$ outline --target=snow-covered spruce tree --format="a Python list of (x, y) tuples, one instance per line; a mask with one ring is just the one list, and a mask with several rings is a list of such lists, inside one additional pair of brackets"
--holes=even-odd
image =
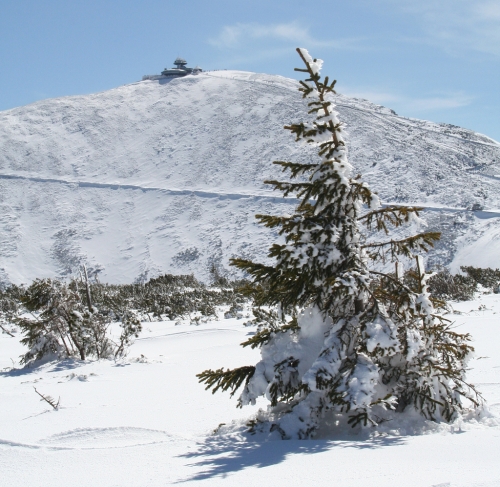
[(382, 259), (412, 258), (415, 253), (428, 250), (439, 237), (437, 232), (422, 233), (398, 240), (368, 241), (361, 228), (387, 235), (390, 229), (410, 222), (420, 212), (418, 207), (382, 206), (378, 198), (358, 176), (353, 178), (342, 134), (343, 129), (328, 95), (335, 93), (333, 83), (320, 78), (321, 60), (312, 58), (305, 49), (297, 49), (309, 78), (300, 82), (300, 92), (307, 98), (314, 121), (284, 127), (294, 133), (297, 141), (315, 144), (319, 149), (319, 162), (307, 164), (275, 161), (294, 177), (308, 176), (298, 181), (265, 181), (285, 195), (296, 194), (300, 202), (292, 216), (256, 215), (269, 228), (278, 228), (286, 243), (272, 245), (269, 254), (276, 264), (271, 266), (235, 258), (231, 263), (253, 276), (253, 283), (245, 290), (254, 300), (259, 327), (256, 334), (241, 346), (261, 347), (261, 360), (255, 365), (229, 370), (206, 370), (197, 376), (211, 391), (230, 390), (232, 396), (240, 386), (245, 385), (237, 405), (253, 404), (258, 396), (266, 396), (271, 403), (267, 421), (253, 424), (252, 428), (277, 430), (283, 438), (306, 438), (314, 435), (322, 417), (345, 418), (352, 426), (376, 424), (379, 415), (389, 408), (398, 411), (413, 407), (427, 419), (450, 421), (463, 410), (462, 397), (477, 405), (479, 400), (476, 391), (464, 381), (466, 362), (472, 351), (468, 335), (460, 335), (450, 329), (450, 323), (437, 315), (427, 289), (423, 261), (418, 256), (414, 289), (406, 286), (398, 274), (384, 274), (373, 269), (373, 264)]

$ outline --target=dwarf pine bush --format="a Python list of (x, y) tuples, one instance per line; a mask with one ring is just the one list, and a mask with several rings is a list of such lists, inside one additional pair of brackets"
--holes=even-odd
[[(193, 323), (199, 323), (202, 318), (217, 317), (217, 307), (229, 305), (231, 313), (236, 315), (246, 299), (235, 289), (242, 283), (230, 281), (217, 274), (216, 286), (207, 287), (191, 275), (174, 275), (166, 274), (152, 279), (143, 284), (110, 285), (97, 282), (90, 283), (88, 279), (82, 280), (73, 280), (68, 283), (52, 279), (36, 279), (28, 288), (12, 286), (0, 291), (0, 330), (13, 336), (7, 326), (17, 325), (23, 334), (21, 342), (30, 349), (20, 360), (26, 364), (42, 359), (79, 356), (81, 360), (92, 356), (98, 358), (116, 358), (124, 355), (132, 341), (141, 331), (141, 319), (150, 321), (167, 319), (190, 318)], [(113, 322), (119, 322), (120, 335), (113, 338), (109, 332)]]
[[(274, 162), (291, 175), (288, 181), (265, 181), (285, 196), (294, 195), (301, 200), (292, 216), (257, 215), (257, 219), (267, 227), (278, 229), (285, 241), (271, 246), (269, 253), (275, 265), (268, 265), (236, 258), (231, 263), (252, 277), (252, 283), (244, 289), (256, 305), (257, 334), (241, 345), (261, 348), (261, 359), (257, 364), (230, 370), (206, 370), (197, 376), (211, 391), (228, 390), (233, 394), (243, 385), (238, 405), (254, 404), (257, 397), (264, 396), (271, 402), (267, 420), (252, 423), (252, 428), (279, 432), (283, 438), (309, 438), (317, 432), (320, 420), (328, 414), (341, 416), (353, 426), (376, 424), (380, 413), (390, 408), (400, 412), (411, 406), (428, 419), (450, 421), (463, 409), (463, 397), (478, 405), (479, 399), (473, 387), (464, 382), (466, 364), (472, 350), (468, 336), (455, 333), (448, 322), (437, 314), (426, 284), (430, 275), (425, 273), (421, 257), (417, 257), (414, 283), (406, 285), (401, 272), (390, 274), (377, 271), (376, 262), (410, 258), (429, 249), (441, 235), (434, 232), (421, 233), (397, 240), (387, 237), (391, 228), (408, 224), (418, 216), (420, 207), (382, 206), (378, 198), (358, 176), (353, 176), (343, 136), (343, 128), (331, 100), (335, 83), (320, 77), (321, 60), (312, 58), (305, 49), (297, 49), (305, 67), (297, 70), (307, 74), (298, 89), (307, 100), (312, 121), (285, 126), (299, 141), (317, 146), (319, 159), (311, 163)], [(378, 241), (367, 237), (376, 233), (386, 237)]]
[(20, 299), (24, 310), (30, 313), (18, 316), (14, 321), (19, 327), (24, 336), (21, 342), (30, 349), (21, 359), (21, 363), (28, 364), (36, 361), (77, 356), (83, 361), (90, 356), (98, 358), (117, 358), (124, 354), (133, 337), (137, 337), (141, 329), (141, 324), (133, 312), (128, 309), (121, 317), (121, 332), (118, 342), (112, 339), (109, 332), (112, 317), (91, 304), (89, 293), (84, 300), (78, 289), (76, 280), (68, 284), (60, 281), (48, 279), (36, 279), (25, 291)]

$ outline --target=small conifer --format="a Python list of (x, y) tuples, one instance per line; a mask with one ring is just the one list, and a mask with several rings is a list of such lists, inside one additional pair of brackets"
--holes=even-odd
[[(389, 409), (400, 411), (412, 406), (427, 419), (451, 421), (464, 409), (462, 397), (477, 405), (480, 399), (475, 389), (464, 381), (467, 360), (473, 350), (469, 343), (471, 337), (453, 332), (449, 322), (437, 314), (426, 283), (431, 274), (425, 274), (422, 258), (416, 255), (429, 249), (441, 236), (435, 232), (421, 233), (400, 239), (373, 240), (373, 234), (387, 236), (390, 230), (415, 220), (422, 208), (381, 205), (379, 199), (358, 176), (353, 177), (343, 136), (343, 128), (331, 99), (336, 83), (320, 77), (321, 60), (312, 58), (305, 49), (297, 49), (305, 67), (297, 70), (306, 73), (308, 79), (300, 82), (299, 90), (307, 101), (313, 121), (286, 126), (299, 141), (318, 146), (319, 161), (307, 164), (279, 161), (274, 162), (290, 174), (290, 181), (265, 181), (286, 196), (295, 195), (301, 200), (292, 216), (257, 215), (258, 221), (271, 228), (277, 228), (285, 241), (271, 246), (269, 253), (275, 265), (267, 265), (236, 258), (231, 263), (254, 278), (244, 291), (254, 300), (257, 333), (241, 345), (261, 348), (262, 359), (255, 365), (229, 370), (206, 370), (197, 376), (207, 389), (235, 392), (243, 385), (238, 405), (253, 404), (258, 396), (266, 396), (270, 402), (268, 421), (251, 425), (278, 431), (283, 438), (308, 438), (316, 433), (320, 420), (325, 414), (342, 415), (352, 426), (376, 424), (379, 412)], [(377, 262), (403, 258), (416, 259), (417, 267), (409, 284), (402, 278), (401, 266), (397, 266), (394, 274), (380, 272)]]

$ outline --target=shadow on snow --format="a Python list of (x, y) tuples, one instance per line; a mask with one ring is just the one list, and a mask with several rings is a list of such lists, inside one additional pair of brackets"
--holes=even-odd
[(197, 473), (176, 483), (181, 483), (194, 480), (202, 480), (220, 476), (224, 477), (231, 473), (237, 472), (249, 467), (263, 468), (281, 463), (290, 455), (303, 454), (314, 454), (340, 448), (373, 449), (390, 446), (397, 446), (406, 443), (403, 437), (383, 437), (367, 438), (361, 437), (358, 441), (346, 436), (345, 439), (327, 440), (269, 440), (259, 441), (251, 438), (243, 439), (230, 438), (216, 435), (209, 437), (198, 443), (196, 450), (180, 455), (180, 457), (195, 460), (187, 466), (202, 469)]
[(0, 371), (0, 377), (14, 377), (36, 373), (40, 373), (42, 368), (47, 372), (59, 372), (77, 368), (87, 364), (89, 362), (71, 358), (54, 361), (39, 361), (31, 365), (20, 368), (13, 368), (7, 371)]

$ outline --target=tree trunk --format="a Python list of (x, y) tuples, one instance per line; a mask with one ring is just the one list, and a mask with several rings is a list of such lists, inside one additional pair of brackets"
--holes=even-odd
[(87, 305), (90, 313), (91, 312), (92, 314), (92, 306), (90, 290), (88, 279), (88, 276), (86, 267), (84, 264), (83, 268), (84, 272), (85, 284), (86, 291)]
[(365, 309), (365, 304), (363, 298), (359, 298), (355, 300), (355, 314), (358, 314), (364, 311)]

